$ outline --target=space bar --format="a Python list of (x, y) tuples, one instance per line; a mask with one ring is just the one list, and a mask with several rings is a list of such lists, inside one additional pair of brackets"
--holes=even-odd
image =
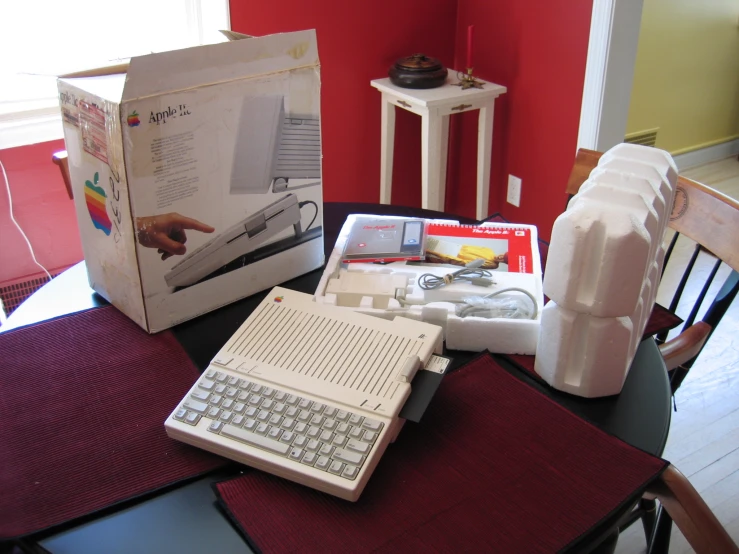
[(289, 446), (262, 436), (231, 425), (225, 425), (219, 434), (255, 447), (277, 454), (285, 456), (289, 450)]

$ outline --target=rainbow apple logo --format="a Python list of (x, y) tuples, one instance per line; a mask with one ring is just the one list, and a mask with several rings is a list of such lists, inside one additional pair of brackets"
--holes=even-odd
[(135, 127), (140, 125), (140, 120), (138, 115), (136, 111), (133, 111), (132, 113), (127, 116), (127, 123), (129, 127)]
[(279, 303), (283, 302), (284, 296), (278, 296), (274, 298), (274, 302)]
[(94, 227), (102, 231), (107, 235), (111, 234), (112, 223), (109, 218), (106, 211), (106, 200), (107, 196), (103, 188), (97, 186), (99, 179), (99, 175), (96, 171), (94, 175), (94, 183), (89, 180), (85, 180), (85, 198), (87, 207), (93, 223)]

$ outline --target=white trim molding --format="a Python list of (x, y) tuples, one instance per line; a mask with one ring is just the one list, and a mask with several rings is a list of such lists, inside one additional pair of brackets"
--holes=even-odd
[(736, 157), (739, 153), (739, 137), (725, 142), (709, 146), (681, 154), (674, 155), (673, 158), (677, 166), (679, 171), (731, 157)]
[(604, 151), (624, 140), (628, 115), (643, 4), (643, 0), (593, 0), (593, 6), (579, 131), (577, 147)]

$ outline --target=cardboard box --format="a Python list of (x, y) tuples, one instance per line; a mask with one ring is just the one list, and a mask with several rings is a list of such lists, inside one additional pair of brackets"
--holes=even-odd
[(320, 267), (323, 262), (320, 125), (320, 70), (315, 31), (301, 31), (136, 57), (127, 66), (60, 77), (58, 83), (75, 205), (91, 287), (150, 333), (156, 332)]

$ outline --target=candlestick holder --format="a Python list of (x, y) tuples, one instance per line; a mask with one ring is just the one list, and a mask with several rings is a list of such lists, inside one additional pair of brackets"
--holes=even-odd
[(454, 86), (461, 86), (463, 91), (470, 88), (483, 88), (485, 81), (478, 80), (473, 74), (473, 67), (468, 67), (465, 73), (461, 72), (457, 72), (457, 74), (459, 81), (458, 83), (454, 83)]

